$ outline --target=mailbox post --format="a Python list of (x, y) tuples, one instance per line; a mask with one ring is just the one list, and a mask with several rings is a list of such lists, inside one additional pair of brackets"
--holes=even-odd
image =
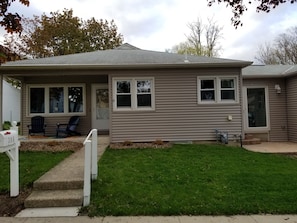
[(6, 153), (10, 160), (10, 195), (11, 197), (15, 197), (19, 195), (19, 147), (18, 132), (14, 130), (8, 130), (4, 131), (0, 131), (0, 153)]

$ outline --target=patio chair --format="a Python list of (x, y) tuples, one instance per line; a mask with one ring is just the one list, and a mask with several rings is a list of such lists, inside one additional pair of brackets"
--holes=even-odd
[(46, 124), (44, 122), (44, 117), (40, 116), (35, 116), (31, 118), (31, 124), (29, 125), (27, 125), (29, 131), (29, 135), (40, 133), (44, 133), (43, 134), (45, 137), (45, 132)]
[(77, 135), (81, 135), (80, 133), (76, 131), (76, 129), (79, 123), (80, 117), (78, 116), (72, 116), (67, 124), (63, 124), (57, 123), (56, 138), (60, 137), (60, 132), (65, 137)]

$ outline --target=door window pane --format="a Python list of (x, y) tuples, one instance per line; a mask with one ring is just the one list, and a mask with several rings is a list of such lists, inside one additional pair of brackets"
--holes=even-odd
[(102, 119), (107, 120), (109, 119), (109, 94), (108, 89), (97, 89), (96, 92), (96, 119), (98, 120)]
[(45, 111), (45, 106), (44, 108), (45, 102), (44, 104), (45, 98), (45, 89), (43, 88), (30, 88), (30, 113), (44, 113)]
[(49, 88), (49, 90), (50, 102), (49, 100), (50, 106), (49, 104), (50, 113), (63, 113), (64, 111), (64, 88), (62, 87), (58, 87), (60, 88)]
[(68, 104), (69, 110), (67, 110), (71, 113), (79, 112), (83, 112), (83, 88), (81, 87), (68, 87)]
[(265, 127), (267, 126), (266, 107), (265, 88), (250, 88), (248, 89), (247, 90), (248, 110), (248, 123), (249, 127)]

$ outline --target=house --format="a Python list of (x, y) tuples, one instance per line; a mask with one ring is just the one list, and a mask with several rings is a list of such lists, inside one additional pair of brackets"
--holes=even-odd
[[(133, 142), (162, 140), (167, 141), (182, 141), (215, 140), (215, 129), (227, 131), (231, 139), (245, 133), (256, 134), (266, 140), (291, 140), (287, 129), (294, 128), (288, 125), (289, 118), (286, 112), (287, 91), (290, 87), (290, 80), (294, 78), (295, 67), (283, 74), (284, 69), (274, 70), (270, 74), (266, 66), (255, 68), (247, 61), (191, 56), (142, 50), (128, 44), (124, 44), (116, 49), (31, 60), (18, 61), (6, 63), (0, 67), (1, 75), (17, 78), (22, 81), (21, 119), (22, 125), (21, 129), (23, 134), (27, 134), (26, 126), (34, 115), (41, 115), (45, 117), (47, 125), (47, 134), (55, 135), (56, 123), (66, 123), (72, 115), (79, 115), (81, 119), (78, 131), (86, 135), (91, 129), (95, 128), (99, 130), (99, 134), (109, 133), (111, 142), (134, 141)], [(277, 86), (281, 89), (281, 93), (276, 93)], [(264, 105), (266, 111), (261, 110)], [(261, 106), (260, 110), (254, 107)], [(265, 114), (266, 122), (263, 121)]]

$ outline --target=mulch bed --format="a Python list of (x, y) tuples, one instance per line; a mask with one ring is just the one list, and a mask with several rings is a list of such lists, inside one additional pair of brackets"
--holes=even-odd
[(131, 142), (115, 143), (111, 143), (109, 146), (110, 149), (140, 149), (153, 148), (160, 149), (165, 148), (169, 148), (173, 145), (172, 144), (168, 142), (158, 141), (154, 141), (156, 142), (148, 143), (143, 143)]
[(54, 140), (50, 141), (22, 141), (19, 150), (22, 151), (40, 151), (53, 152), (72, 151), (76, 151), (80, 150), (83, 146), (83, 143), (79, 142), (69, 141), (59, 141)]
[(24, 201), (30, 194), (32, 190), (31, 188), (28, 188), (20, 191), (19, 196), (15, 197), (10, 197), (10, 193), (8, 192), (4, 193), (0, 193), (0, 217), (12, 217), (14, 216), (22, 210), (24, 209)]

